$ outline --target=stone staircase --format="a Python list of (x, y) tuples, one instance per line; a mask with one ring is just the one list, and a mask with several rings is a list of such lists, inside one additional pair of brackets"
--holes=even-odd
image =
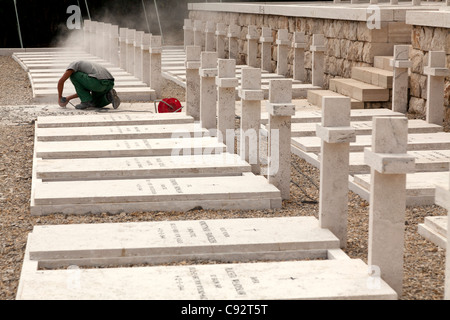
[(374, 60), (374, 67), (354, 67), (352, 70), (352, 78), (348, 79), (340, 78), (331, 79), (329, 85), (329, 90), (310, 90), (308, 93), (308, 101), (313, 104), (321, 107), (321, 101), (323, 96), (336, 96), (343, 95), (352, 98), (352, 109), (391, 108), (391, 103), (393, 80), (393, 70), (389, 62), (392, 57), (388, 56), (377, 56)]

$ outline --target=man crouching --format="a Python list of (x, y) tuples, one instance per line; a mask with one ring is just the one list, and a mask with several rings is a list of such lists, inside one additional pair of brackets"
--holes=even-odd
[[(81, 103), (74, 107), (79, 110), (91, 108), (102, 108), (110, 104), (116, 109), (120, 106), (120, 100), (114, 88), (114, 78), (107, 69), (100, 65), (89, 61), (76, 61), (71, 63), (61, 78), (58, 83), (58, 100), (61, 107), (65, 108), (71, 99), (80, 98)], [(76, 94), (67, 97), (63, 97), (64, 84), (69, 77), (76, 90)]]

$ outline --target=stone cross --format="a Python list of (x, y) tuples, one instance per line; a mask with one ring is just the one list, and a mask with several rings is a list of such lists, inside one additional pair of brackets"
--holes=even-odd
[(212, 21), (207, 21), (206, 25), (205, 26), (205, 51), (210, 52), (216, 51), (215, 50), (215, 40), (216, 24)]
[(272, 29), (267, 27), (263, 27), (260, 39), (261, 47), (261, 66), (262, 70), (267, 71), (271, 73), (273, 71), (272, 68), (272, 44), (274, 40), (272, 34)]
[(102, 57), (103, 53), (103, 33), (104, 25), (106, 25), (102, 22), (97, 22), (96, 25), (95, 44), (95, 55), (98, 57)]
[(162, 45), (162, 36), (152, 36), (150, 40), (150, 50), (149, 48), (150, 56), (150, 88), (154, 90), (156, 94), (157, 98), (160, 98), (162, 93), (161, 91), (162, 87)]
[(269, 157), (268, 176), (269, 182), (279, 189), (281, 192), (282, 199), (290, 199), (291, 165), (291, 119), (295, 112), (295, 106), (292, 102), (292, 79), (277, 79), (275, 80), (270, 80), (269, 89), (269, 101), (267, 101), (266, 108), (269, 115), (269, 125), (270, 129), (269, 136)]
[(200, 120), (202, 128), (205, 128), (209, 130), (213, 130), (217, 128), (217, 90), (215, 80), (218, 72), (217, 63), (217, 52), (201, 52), (201, 66), (199, 71), (200, 77)]
[(194, 22), (194, 26), (193, 30), (194, 34), (194, 45), (196, 46), (200, 46), (203, 50), (203, 22), (200, 20), (195, 20)]
[(143, 72), (142, 67), (142, 57), (143, 59), (142, 52), (142, 48), (143, 38), (145, 33), (141, 31), (137, 31), (135, 35), (134, 46), (135, 50), (134, 51), (134, 62), (135, 60), (134, 66), (134, 70), (133, 74), (141, 81), (143, 77), (142, 72)]
[(201, 46), (186, 46), (186, 59), (185, 63), (186, 71), (186, 114), (193, 117), (196, 122), (200, 122), (200, 80), (199, 71), (201, 63), (200, 62), (201, 50)]
[(194, 34), (192, 20), (188, 19), (185, 19), (184, 22), (183, 31), (184, 29), (184, 43), (185, 51), (187, 46), (191, 46), (194, 45)]
[(148, 33), (145, 33), (142, 39), (142, 43), (141, 47), (142, 53), (141, 65), (142, 71), (142, 81), (150, 87), (150, 58), (151, 60), (150, 53), (150, 44), (152, 35)]
[(239, 46), (238, 39), (240, 35), (241, 29), (240, 31), (240, 26), (236, 25), (230, 25), (228, 28), (228, 32), (227, 36), (229, 39), (229, 59), (233, 59), (237, 61), (238, 60), (239, 52)]
[(112, 25), (110, 24), (106, 24), (104, 25), (103, 36), (103, 56), (104, 60), (108, 61), (109, 63), (111, 60), (111, 41), (110, 37), (111, 33), (111, 29)]
[(120, 68), (126, 71), (127, 67), (127, 48), (126, 39), (128, 31), (128, 29), (126, 28), (120, 28), (119, 44), (120, 48)]
[(247, 43), (247, 65), (251, 67), (259, 67), (257, 63), (258, 43), (259, 37), (258, 31), (256, 26), (252, 25), (248, 26), (248, 34), (246, 35)]
[(91, 33), (90, 35), (91, 21), (89, 20), (84, 20), (84, 25), (83, 29), (84, 33), (83, 43), (84, 49), (87, 53), (91, 53), (90, 41)]
[(394, 48), (394, 58), (390, 62), (391, 67), (393, 67), (393, 90), (392, 99), (393, 111), (402, 113), (406, 114), (408, 110), (408, 98), (409, 76), (409, 69), (412, 65), (409, 57), (410, 45), (395, 45)]
[(227, 32), (227, 28), (225, 24), (223, 23), (218, 23), (216, 27), (216, 34), (215, 32), (216, 38), (216, 51), (218, 54), (218, 58), (221, 59), (225, 59), (226, 57), (226, 53), (225, 49)]
[(134, 63), (135, 65), (134, 56), (134, 43), (136, 35), (136, 30), (132, 29), (127, 29), (127, 36), (126, 41), (127, 47), (126, 52), (127, 66), (126, 71), (131, 74), (135, 73), (134, 72)]
[(304, 53), (307, 46), (305, 34), (304, 32), (295, 32), (293, 41), (292, 46), (294, 49), (294, 58), (293, 75), (293, 79), (304, 82), (306, 81), (306, 75), (304, 65)]
[(351, 99), (346, 97), (324, 97), (322, 105), (322, 123), (317, 125), (316, 134), (322, 140), (320, 170), (320, 188), (319, 219), (321, 228), (328, 229), (340, 240), (341, 248), (345, 248), (347, 243), (348, 189), (349, 165), (350, 143), (356, 141), (355, 129), (350, 125)]
[(287, 77), (288, 73), (288, 57), (289, 47), (291, 43), (288, 38), (289, 33), (287, 29), (280, 29), (279, 31), (278, 29), (278, 34), (276, 42), (277, 46), (277, 74), (280, 75)]
[(253, 174), (260, 174), (259, 147), (259, 142), (261, 119), (261, 101), (264, 100), (264, 93), (261, 89), (261, 69), (259, 68), (244, 67), (242, 70), (241, 88), (239, 92), (239, 96), (241, 99), (241, 117), (240, 144), (239, 153), (242, 159), (251, 164)]
[(445, 81), (445, 77), (450, 75), (449, 69), (446, 66), (446, 55), (445, 51), (429, 51), (428, 64), (424, 69), (424, 74), (428, 76), (427, 89), (427, 113), (426, 118), (428, 123), (440, 125), (443, 125), (444, 115), (444, 99)]
[[(448, 211), (448, 221), (450, 221), (450, 190), (449, 186), (445, 186), (447, 187), (437, 185), (435, 193), (435, 200), (436, 204), (442, 207)], [(446, 260), (445, 283), (445, 295), (444, 300), (450, 300), (450, 252), (447, 248), (446, 256)], [(450, 243), (450, 222), (447, 226), (447, 244)]]
[[(218, 59), (218, 75), (216, 79), (216, 84), (218, 88), (218, 115), (217, 126), (222, 136), (222, 141), (226, 144), (229, 151), (234, 153), (234, 146), (235, 112), (236, 88), (239, 84), (236, 75), (236, 61), (233, 59)], [(228, 139), (230, 131), (231, 131), (230, 139)]]
[(382, 117), (373, 119), (372, 149), (365, 148), (365, 163), (371, 167), (370, 199), (368, 264), (374, 271), (378, 271), (384, 281), (401, 297), (402, 293), (403, 267), (406, 196), (406, 174), (415, 172), (415, 157), (407, 154), (408, 138), (408, 119), (400, 117)]
[(110, 29), (110, 61), (114, 66), (118, 66), (120, 65), (119, 54), (119, 27), (116, 25), (112, 25)]
[(323, 34), (314, 34), (313, 37), (312, 45), (310, 49), (312, 53), (312, 85), (314, 86), (323, 87), (324, 83), (324, 66), (325, 60), (324, 61), (325, 44), (325, 39)]
[(92, 55), (96, 55), (96, 34), (97, 22), (95, 21), (91, 21), (90, 25), (89, 23), (90, 31), (90, 39), (89, 37), (90, 45), (90, 52)]

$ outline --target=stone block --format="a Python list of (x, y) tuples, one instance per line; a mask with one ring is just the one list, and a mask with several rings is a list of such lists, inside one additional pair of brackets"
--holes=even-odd
[(380, 173), (385, 174), (406, 174), (415, 172), (415, 157), (410, 155), (402, 154), (386, 154), (374, 153), (369, 149), (365, 149), (365, 163), (373, 169)]
[(324, 127), (318, 123), (316, 126), (316, 136), (325, 142), (330, 144), (343, 143), (347, 143), (356, 142), (356, 138), (355, 129), (352, 127), (335, 127), (337, 128)]

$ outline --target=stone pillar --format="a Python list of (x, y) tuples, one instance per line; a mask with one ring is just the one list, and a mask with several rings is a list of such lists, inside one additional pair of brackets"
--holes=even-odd
[(286, 200), (290, 198), (291, 164), (291, 119), (295, 112), (295, 106), (292, 102), (292, 79), (281, 79), (279, 80), (270, 80), (269, 91), (269, 100), (267, 103), (266, 108), (269, 115), (269, 125), (270, 129), (269, 138), (269, 157), (268, 176), (269, 182), (279, 189), (281, 192), (282, 199)]
[[(235, 114), (236, 88), (239, 84), (236, 75), (236, 61), (232, 59), (218, 59), (218, 75), (216, 79), (216, 84), (218, 88), (218, 114), (217, 127), (223, 138), (223, 142), (227, 145), (228, 151), (234, 153), (234, 145)], [(228, 140), (228, 134), (231, 130), (233, 133)]]
[(406, 200), (406, 174), (415, 172), (415, 157), (407, 154), (408, 136), (408, 122), (407, 118), (387, 117), (382, 117), (373, 119), (372, 149), (365, 149), (365, 163), (371, 167), (370, 201), (368, 263), (371, 269), (379, 275), (401, 298), (402, 292), (405, 220)]
[(263, 27), (260, 39), (261, 47), (261, 69), (265, 71), (267, 71), (271, 73), (273, 72), (272, 67), (272, 45), (274, 38), (273, 40), (272, 33), (272, 29), (267, 27)]
[(446, 55), (445, 51), (429, 51), (428, 66), (424, 68), (424, 74), (428, 76), (427, 89), (427, 113), (426, 118), (428, 123), (439, 125), (443, 125), (445, 114), (444, 99), (445, 81), (445, 77), (450, 75), (449, 69), (446, 68)]
[(133, 75), (134, 73), (135, 77), (141, 80), (143, 79), (142, 60), (142, 48), (143, 38), (145, 33), (141, 31), (137, 31), (135, 35), (134, 46), (134, 62), (135, 60)]
[(127, 69), (127, 47), (126, 40), (128, 28), (120, 28), (119, 44), (120, 48), (120, 68), (126, 71)]
[(111, 64), (117, 67), (120, 65), (119, 52), (119, 27), (116, 25), (112, 25), (110, 29), (110, 58)]
[(90, 40), (91, 35), (90, 31), (91, 25), (91, 21), (89, 20), (84, 20), (84, 25), (83, 29), (84, 33), (83, 41), (84, 51), (88, 53), (91, 53)]
[(224, 59), (227, 57), (225, 49), (227, 32), (227, 28), (225, 24), (223, 23), (218, 23), (216, 27), (216, 33), (215, 31), (216, 39), (216, 51), (218, 54), (218, 58), (220, 59)]
[(412, 5), (415, 6), (420, 6), (421, 4), (421, 0), (412, 0)]
[(257, 27), (253, 25), (249, 25), (251, 26), (248, 26), (248, 33), (246, 37), (247, 41), (247, 65), (251, 67), (259, 67), (257, 63), (258, 44), (259, 36), (257, 29)]
[(279, 30), (278, 31), (278, 35), (276, 43), (277, 45), (277, 74), (280, 75), (287, 77), (288, 75), (288, 59), (289, 47), (291, 43), (288, 38), (288, 30), (286, 29), (281, 29)]
[(398, 4), (398, 0), (390, 0), (390, 4), (393, 5), (397, 5)]
[(90, 26), (90, 54), (95, 55), (96, 55), (96, 34), (97, 22), (95, 21), (91, 21)]
[(227, 35), (229, 39), (229, 56), (228, 54), (229, 59), (233, 59), (237, 61), (238, 61), (239, 53), (239, 47), (238, 40), (241, 31), (239, 26), (237, 25), (230, 25), (228, 29), (228, 33)]
[(105, 24), (101, 22), (97, 22), (96, 26), (95, 47), (95, 54), (97, 57), (104, 58), (102, 57), (103, 55), (103, 32), (104, 26)]
[(201, 48), (198, 46), (186, 46), (186, 59), (185, 63), (186, 71), (186, 114), (193, 117), (196, 122), (200, 121), (200, 81), (199, 70), (201, 63), (200, 64)]
[(311, 48), (312, 56), (312, 86), (324, 87), (324, 65), (325, 61), (324, 57), (325, 47), (325, 40), (324, 35), (320, 34), (313, 34), (313, 40)]
[(253, 174), (260, 174), (261, 171), (260, 166), (259, 147), (260, 141), (261, 111), (261, 101), (264, 100), (264, 93), (261, 87), (261, 68), (254, 68), (246, 67), (242, 69), (241, 90), (238, 92), (241, 99), (241, 117), (240, 144), (239, 153), (242, 159), (251, 164)]
[(103, 53), (102, 55), (103, 59), (109, 62), (111, 61), (111, 41), (110, 37), (112, 24), (106, 24), (104, 25), (103, 34)]
[(161, 67), (162, 61), (162, 36), (152, 36), (150, 40), (150, 47), (149, 51), (150, 53), (150, 88), (154, 90), (157, 98), (160, 98), (162, 93), (161, 91), (162, 87), (162, 65)]
[(408, 110), (408, 99), (409, 77), (409, 69), (411, 66), (411, 62), (409, 61), (409, 57), (410, 45), (395, 45), (394, 48), (394, 59), (390, 60), (390, 64), (393, 68), (393, 82), (392, 107), (393, 111), (402, 113), (406, 114)]
[(341, 248), (345, 248), (347, 243), (348, 189), (350, 143), (356, 141), (355, 129), (350, 125), (351, 99), (346, 97), (324, 97), (322, 105), (322, 123), (317, 125), (316, 132), (317, 136), (322, 139), (320, 169), (320, 188), (319, 219), (321, 228), (328, 229), (339, 239)]
[(292, 46), (294, 49), (294, 58), (293, 75), (293, 79), (298, 81), (305, 82), (306, 80), (306, 74), (304, 64), (304, 53), (307, 46), (305, 34), (304, 32), (294, 32), (294, 40)]
[(127, 62), (126, 71), (131, 74), (135, 73), (134, 72), (134, 63), (135, 65), (134, 57), (134, 43), (136, 34), (136, 30), (132, 29), (128, 29), (127, 31), (126, 46), (127, 44), (126, 52), (126, 56)]
[(191, 46), (194, 45), (194, 34), (192, 20), (188, 19), (185, 19), (184, 22), (183, 31), (184, 29), (184, 45), (185, 51), (187, 46)]
[(142, 39), (142, 44), (141, 48), (142, 52), (141, 66), (142, 72), (142, 81), (150, 87), (150, 58), (151, 60), (150, 53), (150, 44), (152, 35), (148, 33), (145, 33)]
[(203, 22), (200, 20), (195, 20), (194, 22), (194, 26), (193, 30), (194, 34), (194, 45), (196, 46), (200, 46), (203, 51)]
[(215, 82), (215, 78), (218, 72), (217, 67), (217, 52), (201, 52), (201, 67), (199, 71), (200, 77), (200, 120), (202, 128), (211, 129), (217, 129), (217, 124), (216, 116), (217, 114), (217, 90)]
[(210, 52), (211, 52), (215, 51), (215, 44), (216, 38), (215, 40), (216, 24), (212, 21), (207, 21), (205, 28), (205, 51)]

